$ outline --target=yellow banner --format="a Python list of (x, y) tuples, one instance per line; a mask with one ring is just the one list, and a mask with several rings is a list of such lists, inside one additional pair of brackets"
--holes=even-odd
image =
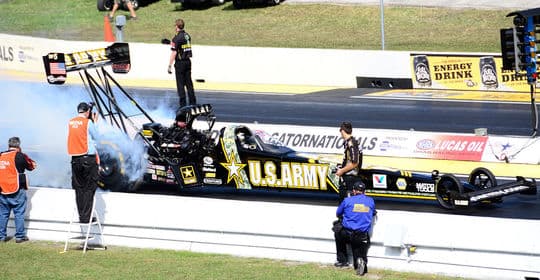
[(455, 56), (439, 55), (411, 54), (410, 59), (410, 63), (412, 71), (413, 88), (438, 89), (471, 90), (510, 91), (529, 92), (530, 90), (524, 70), (520, 75), (516, 75), (514, 71), (502, 70), (502, 60), (500, 57), (486, 56)]

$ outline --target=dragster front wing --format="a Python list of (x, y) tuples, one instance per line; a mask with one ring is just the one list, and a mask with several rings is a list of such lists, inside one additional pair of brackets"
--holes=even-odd
[(76, 71), (92, 68), (96, 68), (106, 66), (112, 64), (112, 69), (114, 73), (128, 73), (130, 69), (130, 56), (128, 43), (115, 43), (108, 47), (97, 49), (82, 51), (71, 53), (50, 53), (43, 57), (45, 71), (48, 83), (53, 84), (62, 84), (66, 82), (67, 72)]

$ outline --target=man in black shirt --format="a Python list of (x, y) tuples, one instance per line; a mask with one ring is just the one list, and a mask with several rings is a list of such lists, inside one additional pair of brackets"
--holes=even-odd
[(341, 135), (344, 140), (344, 155), (343, 162), (340, 168), (337, 170), (336, 175), (341, 177), (339, 188), (339, 202), (341, 203), (344, 198), (348, 196), (348, 193), (352, 191), (352, 187), (354, 183), (360, 180), (359, 173), (362, 163), (362, 153), (357, 140), (352, 135), (352, 124), (348, 122), (343, 122), (340, 127), (340, 131)]
[(184, 29), (184, 21), (181, 19), (177, 19), (175, 23), (177, 33), (171, 42), (171, 51), (172, 51), (169, 62), (168, 73), (172, 75), (172, 66), (174, 61), (175, 73), (176, 77), (177, 91), (180, 101), (180, 108), (188, 105), (186, 102), (186, 89), (189, 100), (189, 105), (195, 105), (196, 101), (191, 75), (191, 62), (190, 58), (192, 57), (191, 42), (191, 37)]

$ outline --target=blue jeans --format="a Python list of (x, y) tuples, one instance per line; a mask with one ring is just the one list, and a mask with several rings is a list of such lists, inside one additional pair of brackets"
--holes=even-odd
[(11, 210), (13, 210), (14, 214), (16, 230), (15, 237), (16, 239), (20, 239), (26, 236), (26, 231), (24, 222), (25, 214), (26, 210), (27, 198), (26, 190), (20, 189), (16, 194), (6, 195), (0, 194), (0, 240), (6, 239), (7, 233), (7, 226)]

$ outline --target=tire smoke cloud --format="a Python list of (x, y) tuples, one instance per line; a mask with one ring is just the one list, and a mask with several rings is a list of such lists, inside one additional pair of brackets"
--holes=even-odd
[[(71, 188), (71, 170), (70, 157), (67, 153), (67, 139), (68, 121), (77, 114), (76, 108), (79, 103), (92, 101), (88, 93), (82, 86), (70, 85), (54, 86), (43, 83), (33, 83), (4, 80), (0, 79), (2, 86), (0, 93), (0, 98), (2, 106), (0, 121), (0, 151), (7, 150), (7, 140), (14, 135), (20, 137), (22, 150), (38, 163), (37, 168), (31, 172), (26, 172), (29, 179), (29, 186), (42, 186), (58, 188)], [(126, 166), (126, 173), (131, 181), (136, 180), (144, 171), (146, 167), (144, 142), (140, 141), (133, 141), (134, 131), (128, 136), (116, 128), (109, 125), (107, 119), (101, 119), (96, 123), (100, 136), (98, 142), (106, 141), (114, 144), (125, 154)], [(174, 114), (163, 107), (149, 111), (150, 116), (154, 114), (162, 119), (169, 119)], [(120, 106), (128, 101), (119, 100)], [(136, 126), (141, 127), (141, 123), (136, 122)], [(119, 151), (113, 149), (112, 154)], [(144, 104), (140, 105), (145, 108)]]

